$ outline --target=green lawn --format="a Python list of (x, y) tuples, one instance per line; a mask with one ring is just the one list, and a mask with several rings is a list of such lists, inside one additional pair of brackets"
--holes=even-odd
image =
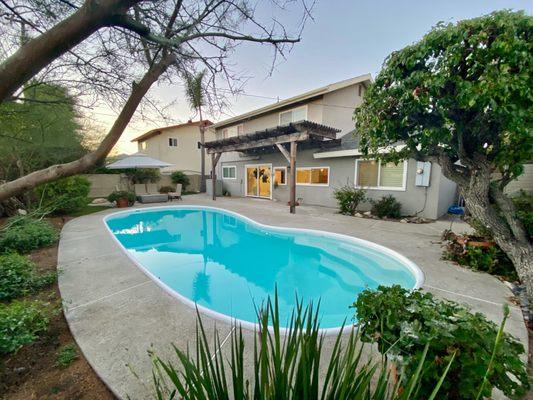
[(110, 207), (106, 206), (92, 206), (88, 205), (83, 208), (75, 212), (68, 214), (73, 217), (78, 217), (91, 214), (100, 211), (110, 209)]

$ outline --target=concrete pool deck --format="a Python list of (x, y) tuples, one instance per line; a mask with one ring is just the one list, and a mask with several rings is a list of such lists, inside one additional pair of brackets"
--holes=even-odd
[[(59, 285), (64, 305), (64, 312), (73, 335), (89, 363), (117, 397), (137, 399), (153, 398), (150, 350), (154, 350), (163, 359), (176, 360), (171, 343), (184, 350), (188, 344), (194, 345), (197, 312), (171, 296), (134, 265), (112, 238), (104, 225), (103, 217), (118, 210), (111, 209), (70, 220), (62, 229), (58, 257)], [(328, 208), (308, 206), (299, 206), (295, 215), (290, 215), (285, 204), (256, 199), (220, 198), (214, 202), (204, 195), (184, 196), (184, 201), (148, 205), (205, 205), (234, 211), (264, 224), (288, 227), (316, 229), (344, 234), (372, 241), (390, 248), (404, 255), (418, 265), (426, 275), (423, 289), (440, 297), (467, 304), (475, 311), (483, 312), (487, 317), (497, 323), (501, 322), (503, 303), (510, 305), (511, 315), (505, 329), (521, 340), (527, 348), (527, 333), (520, 309), (507, 300), (512, 294), (505, 284), (492, 276), (458, 267), (441, 259), (440, 234), (451, 225), (449, 220), (426, 224), (408, 224), (343, 216)], [(217, 328), (223, 346), (212, 351), (229, 352), (228, 338), (232, 328), (229, 324), (203, 315), (202, 319), (209, 338)], [(454, 231), (461, 232), (469, 228), (463, 222), (454, 222)], [(252, 344), (253, 332), (244, 331), (247, 346)], [(253, 354), (251, 350), (246, 365), (251, 368)], [(333, 341), (328, 339), (325, 348), (327, 352)]]

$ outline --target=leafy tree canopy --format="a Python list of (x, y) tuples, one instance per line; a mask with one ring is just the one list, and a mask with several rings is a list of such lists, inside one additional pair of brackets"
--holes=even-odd
[(72, 161), (84, 154), (86, 150), (83, 144), (83, 136), (74, 101), (63, 87), (46, 84), (29, 84), (23, 94), (25, 101), (21, 102), (13, 101), (0, 104), (0, 179), (12, 179), (22, 174), (60, 162)]
[[(503, 174), (502, 182), (506, 183), (522, 173), (522, 164), (532, 158), (533, 138), (531, 134), (532, 98), (533, 18), (522, 12), (500, 11), (483, 17), (462, 21), (455, 25), (440, 23), (419, 42), (393, 53), (387, 58), (381, 71), (365, 95), (365, 103), (355, 111), (356, 127), (361, 136), (361, 147), (368, 153), (377, 153), (377, 149), (401, 142), (407, 144), (402, 150), (394, 150), (384, 157), (393, 160), (400, 160), (411, 156), (438, 160), (443, 168), (449, 167), (458, 175), (468, 176), (471, 168), (480, 161), (489, 163)], [(466, 168), (453, 165), (458, 161)]]

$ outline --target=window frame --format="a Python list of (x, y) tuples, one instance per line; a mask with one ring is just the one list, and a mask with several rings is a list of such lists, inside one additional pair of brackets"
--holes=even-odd
[[(303, 109), (305, 110), (305, 116), (303, 120), (307, 120), (308, 118), (308, 106), (306, 105), (302, 106), (297, 107), (282, 111), (278, 113), (278, 123), (280, 126), (282, 125), (281, 120), (281, 115), (286, 113), (291, 112), (291, 114), (294, 110)], [(292, 119), (292, 115), (291, 118), (291, 122), (289, 123), (297, 122), (293, 120)]]
[(288, 179), (287, 172), (287, 167), (285, 166), (279, 166), (277, 167), (273, 167), (273, 171), (274, 173), (273, 175), (275, 179), (275, 174), (276, 170), (284, 170), (285, 183), (277, 183), (278, 186), (286, 186), (287, 184)]
[[(244, 135), (244, 123), (239, 123), (241, 124), (238, 124), (226, 127), (221, 130), (222, 134), (222, 139), (226, 139), (232, 137), (237, 137), (241, 135)], [(235, 129), (236, 133), (234, 136), (229, 136), (230, 130), (232, 130)], [(242, 133), (240, 135), (239, 133), (239, 129), (241, 129)]]
[[(222, 165), (222, 179), (225, 180), (236, 180), (237, 178), (236, 169), (236, 165)], [(224, 169), (232, 169), (236, 172), (235, 173), (233, 178), (229, 177), (224, 177)]]
[[(174, 137), (168, 137), (167, 143), (168, 147), (174, 148), (178, 148), (179, 146), (178, 138)], [(176, 145), (174, 146), (173, 144), (175, 140)], [(172, 145), (171, 143), (172, 140)]]
[(316, 187), (314, 186), (323, 187), (329, 187), (330, 185), (330, 167), (328, 166), (314, 166), (310, 167), (297, 167), (296, 169), (295, 178), (297, 175), (298, 170), (302, 170), (323, 169), (327, 169), (328, 173), (327, 178), (328, 176), (328, 182), (327, 184), (321, 183), (310, 183), (312, 182), (306, 183), (298, 183), (297, 178), (296, 179), (296, 186), (311, 186)]
[[(408, 160), (403, 161), (403, 172), (402, 187), (380, 186), (381, 174), (381, 167), (382, 161), (373, 159), (363, 159), (359, 158), (355, 160), (355, 163), (354, 188), (369, 190), (394, 191), (407, 191), (407, 178)], [(358, 185), (358, 174), (359, 162), (366, 162), (368, 161), (376, 161), (378, 164), (377, 182), (377, 186), (362, 186)]]

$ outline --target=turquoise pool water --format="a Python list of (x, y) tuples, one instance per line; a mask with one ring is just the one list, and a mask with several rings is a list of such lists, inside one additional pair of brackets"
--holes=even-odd
[(256, 323), (256, 309), (278, 287), (281, 321), (288, 321), (297, 296), (305, 303), (320, 300), (321, 328), (334, 328), (352, 320), (354, 310), (349, 307), (364, 288), (376, 288), (379, 284), (388, 285), (397, 284), (410, 289), (421, 283), (421, 274), (416, 266), (398, 254), (374, 244), (345, 236), (315, 231), (280, 228), (262, 225), (236, 214), (213, 208), (171, 207), (122, 212), (110, 215), (105, 220), (108, 228), (134, 261), (155, 279), (190, 304), (194, 303), (218, 317), (229, 317), (251, 323)]

